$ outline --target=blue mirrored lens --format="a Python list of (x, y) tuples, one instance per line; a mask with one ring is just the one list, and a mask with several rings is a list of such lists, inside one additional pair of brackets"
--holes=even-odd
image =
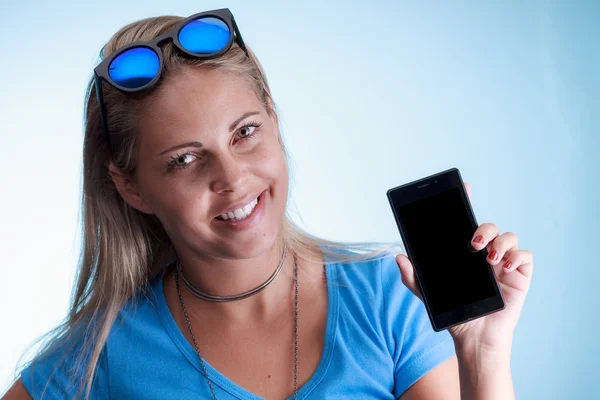
[(117, 84), (126, 88), (139, 88), (147, 84), (157, 75), (160, 65), (159, 58), (155, 51), (149, 48), (143, 47), (137, 47), (125, 51), (114, 59), (109, 66), (109, 77)]
[(194, 20), (185, 25), (183, 29), (180, 31), (178, 39), (182, 46), (189, 52), (197, 54), (210, 54), (219, 52), (226, 46), (230, 38), (230, 31), (226, 23), (218, 18), (210, 17), (205, 17)]

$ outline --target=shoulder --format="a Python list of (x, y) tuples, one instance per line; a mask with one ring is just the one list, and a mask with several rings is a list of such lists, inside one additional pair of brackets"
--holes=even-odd
[(115, 342), (124, 336), (128, 336), (140, 334), (156, 328), (161, 327), (160, 313), (160, 309), (163, 305), (161, 301), (162, 283), (159, 279), (154, 279), (145, 286), (135, 297), (126, 302), (119, 312), (114, 322), (107, 342), (113, 347)]
[[(435, 332), (432, 327), (423, 302), (408, 289), (402, 282), (400, 270), (395, 259), (395, 255), (390, 254), (373, 261), (358, 261), (338, 262), (335, 266), (336, 275), (344, 279), (350, 288), (346, 290), (341, 289), (347, 303), (348, 320), (357, 321), (362, 331), (376, 333), (382, 342), (393, 364), (394, 374), (393, 394), (395, 398), (399, 397), (412, 385), (429, 372), (455, 355), (453, 340), (447, 331)], [(349, 260), (358, 257), (350, 252), (343, 252)]]
[(336, 250), (340, 257), (330, 256), (329, 260), (332, 264), (327, 265), (328, 273), (328, 287), (339, 297), (340, 317), (349, 327), (354, 327), (357, 332), (371, 332), (391, 354), (396, 347), (398, 331), (394, 332), (393, 327), (397, 329), (398, 325), (408, 328), (411, 322), (411, 318), (414, 314), (414, 308), (418, 306), (419, 300), (406, 287), (402, 282), (400, 272), (393, 254), (385, 254), (378, 258), (365, 260), (362, 255), (348, 250)]
[(330, 282), (332, 284), (339, 284), (342, 295), (348, 295), (352, 297), (361, 297), (373, 307), (382, 308), (386, 306), (387, 301), (390, 297), (411, 299), (412, 293), (402, 284), (400, 272), (395, 260), (395, 255), (387, 253), (375, 258), (364, 260), (362, 255), (348, 250), (335, 250), (339, 256), (334, 259), (330, 257), (332, 264), (328, 266)]
[(110, 375), (114, 384), (122, 378), (115, 375), (133, 376), (133, 365), (144, 363), (144, 365), (152, 364), (154, 360), (151, 356), (156, 349), (163, 349), (170, 340), (165, 327), (167, 325), (166, 320), (169, 316), (168, 308), (162, 294), (162, 282), (155, 279), (147, 284), (145, 288), (134, 298), (129, 300), (119, 311), (110, 329), (105, 346), (106, 358), (111, 371)]
[[(22, 383), (32, 398), (57, 399), (67, 398), (76, 399), (83, 398), (87, 385), (87, 375), (95, 346), (94, 333), (95, 324), (83, 324), (64, 330), (61, 334), (50, 339), (39, 353), (25, 366), (20, 375)], [(91, 390), (91, 398), (107, 398), (108, 390), (106, 355), (104, 348), (100, 348), (98, 357), (95, 366), (94, 378)]]
[[(83, 398), (81, 391), (84, 386), (89, 363), (96, 348), (98, 330), (103, 321), (96, 317), (88, 323), (82, 323), (65, 330), (61, 335), (50, 339), (48, 346), (29, 362), (21, 372), (22, 385), (33, 398)], [(147, 291), (128, 301), (117, 310), (117, 315), (110, 328), (106, 341), (99, 350), (99, 357), (96, 364), (95, 375), (91, 391), (91, 398), (109, 398), (109, 365), (126, 357), (125, 349), (131, 349), (133, 343), (151, 333), (153, 328), (160, 325), (156, 310), (156, 293), (150, 285)]]

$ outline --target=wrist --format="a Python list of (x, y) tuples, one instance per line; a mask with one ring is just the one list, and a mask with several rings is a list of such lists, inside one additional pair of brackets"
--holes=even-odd
[(466, 400), (478, 400), (482, 399), (491, 400), (499, 400), (514, 399), (514, 395), (510, 365), (510, 346), (496, 347), (492, 347), (475, 343), (465, 344), (459, 344), (455, 343), (455, 347), (458, 361), (461, 392), (461, 399)]
[(463, 342), (455, 340), (455, 348), (458, 359), (463, 361), (476, 360), (487, 363), (510, 363), (510, 359), (512, 347), (512, 341), (509, 341), (500, 345), (491, 345), (475, 341)]

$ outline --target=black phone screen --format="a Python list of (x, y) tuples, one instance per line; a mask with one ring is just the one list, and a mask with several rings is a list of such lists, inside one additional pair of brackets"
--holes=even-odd
[(458, 188), (453, 188), (423, 199), (397, 207), (397, 213), (404, 226), (405, 242), (414, 265), (418, 270), (425, 294), (428, 299), (432, 313), (438, 315), (496, 295), (494, 283), (490, 276), (485, 251), (473, 252), (468, 248), (475, 230), (468, 214), (467, 204), (464, 203)]

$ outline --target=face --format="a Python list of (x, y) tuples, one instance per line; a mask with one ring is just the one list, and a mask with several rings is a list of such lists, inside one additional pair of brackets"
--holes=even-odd
[(226, 72), (186, 68), (166, 84), (158, 88), (149, 105), (145, 107), (139, 121), (139, 149), (135, 185), (140, 198), (135, 206), (143, 212), (156, 214), (178, 251), (183, 250), (207, 257), (225, 259), (254, 257), (269, 249), (277, 240), (287, 201), (288, 187), (288, 174), (281, 145), (276, 120), (269, 115), (246, 81)]

